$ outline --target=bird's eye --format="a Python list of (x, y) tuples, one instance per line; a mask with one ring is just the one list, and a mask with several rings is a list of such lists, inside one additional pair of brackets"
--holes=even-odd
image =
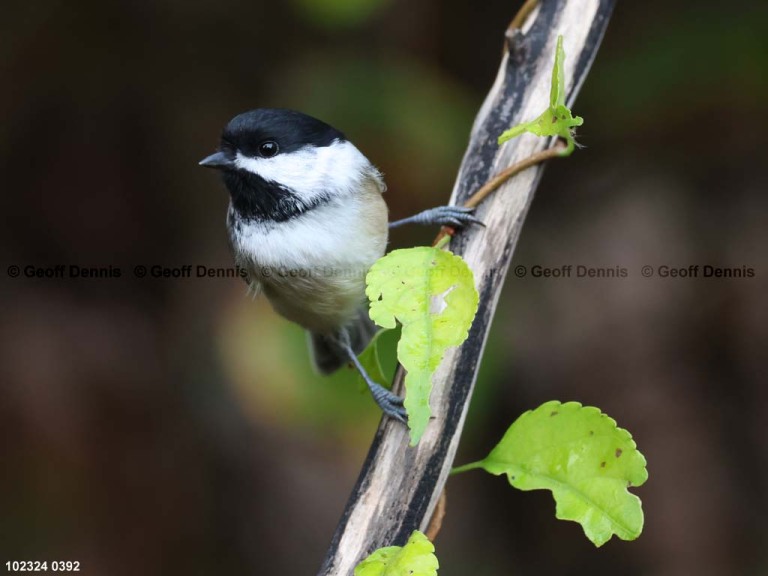
[(263, 141), (259, 146), (259, 153), (262, 157), (269, 158), (275, 156), (279, 151), (279, 147), (276, 142), (271, 140)]

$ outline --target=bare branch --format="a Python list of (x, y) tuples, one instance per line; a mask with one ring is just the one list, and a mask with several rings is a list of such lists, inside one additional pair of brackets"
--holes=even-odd
[[(496, 139), (507, 127), (535, 118), (548, 106), (551, 74), (558, 34), (564, 36), (567, 103), (571, 105), (595, 56), (615, 0), (545, 0), (530, 12), (521, 30), (510, 28), (505, 35), (505, 48), (498, 75), (476, 118), (450, 203), (460, 205), (489, 181), (499, 188), (478, 207), (478, 214), (486, 225), (458, 233), (451, 241), (451, 250), (463, 256), (475, 274), (481, 305), (466, 342), (460, 348), (449, 351), (435, 375), (431, 404), (434, 416), (418, 446), (411, 448), (406, 428), (397, 422), (382, 421), (319, 575), (350, 576), (356, 564), (379, 546), (403, 545), (414, 529), (425, 530), (443, 490), (461, 434), (484, 346), (498, 299), (519, 235), (542, 171), (542, 164), (535, 164), (503, 183), (493, 179), (510, 167), (546, 149), (552, 143), (532, 135), (523, 135), (499, 147)], [(400, 369), (395, 379), (395, 390), (401, 390), (403, 375)]]

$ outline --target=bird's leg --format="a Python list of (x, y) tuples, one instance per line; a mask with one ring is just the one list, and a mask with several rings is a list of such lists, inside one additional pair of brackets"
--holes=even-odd
[(435, 208), (429, 209), (410, 217), (393, 222), (388, 225), (390, 229), (398, 227), (407, 224), (431, 225), (448, 226), (455, 228), (461, 228), (473, 224), (484, 226), (483, 222), (473, 215), (474, 208), (469, 208), (457, 206), (441, 206)]
[(407, 424), (407, 414), (403, 404), (403, 399), (376, 382), (369, 376), (357, 357), (350, 345), (348, 340), (343, 333), (339, 343), (342, 346), (349, 358), (356, 368), (366, 383), (374, 399), (385, 415)]

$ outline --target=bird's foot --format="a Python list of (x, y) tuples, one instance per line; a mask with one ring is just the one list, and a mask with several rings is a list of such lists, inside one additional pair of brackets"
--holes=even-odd
[(407, 415), (406, 410), (403, 404), (403, 398), (395, 394), (386, 388), (376, 383), (369, 383), (369, 387), (372, 395), (375, 401), (381, 409), (384, 414), (403, 423), (407, 423)]
[(457, 206), (439, 206), (441, 207), (432, 208), (410, 217), (390, 223), (389, 228), (395, 228), (407, 224), (435, 225), (442, 226), (449, 226), (455, 228), (462, 228), (474, 224), (485, 226), (484, 223), (473, 215), (475, 209)]

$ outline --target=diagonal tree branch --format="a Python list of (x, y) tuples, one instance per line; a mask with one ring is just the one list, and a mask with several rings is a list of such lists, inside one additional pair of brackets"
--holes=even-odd
[[(473, 270), (480, 295), (480, 308), (464, 345), (448, 352), (435, 375), (431, 404), (434, 417), (417, 447), (409, 447), (408, 432), (402, 424), (383, 419), (320, 571), (320, 576), (351, 576), (355, 565), (379, 546), (403, 545), (414, 529), (425, 529), (441, 494), (454, 459), (493, 314), (523, 224), (543, 168), (538, 163), (505, 182), (477, 208), (486, 226), (457, 234), (451, 241), (451, 250), (463, 256)], [(509, 126), (535, 118), (548, 106), (550, 83), (557, 36), (564, 35), (567, 102), (570, 107), (594, 59), (616, 0), (544, 0), (525, 19), (521, 29), (511, 28), (506, 33), (504, 53), (498, 75), (477, 116), (451, 198), (451, 203), (461, 205), (478, 189), (508, 167), (546, 149), (552, 142), (527, 134), (498, 147), (496, 138)], [(400, 369), (395, 378), (395, 391), (402, 389), (403, 375)]]

